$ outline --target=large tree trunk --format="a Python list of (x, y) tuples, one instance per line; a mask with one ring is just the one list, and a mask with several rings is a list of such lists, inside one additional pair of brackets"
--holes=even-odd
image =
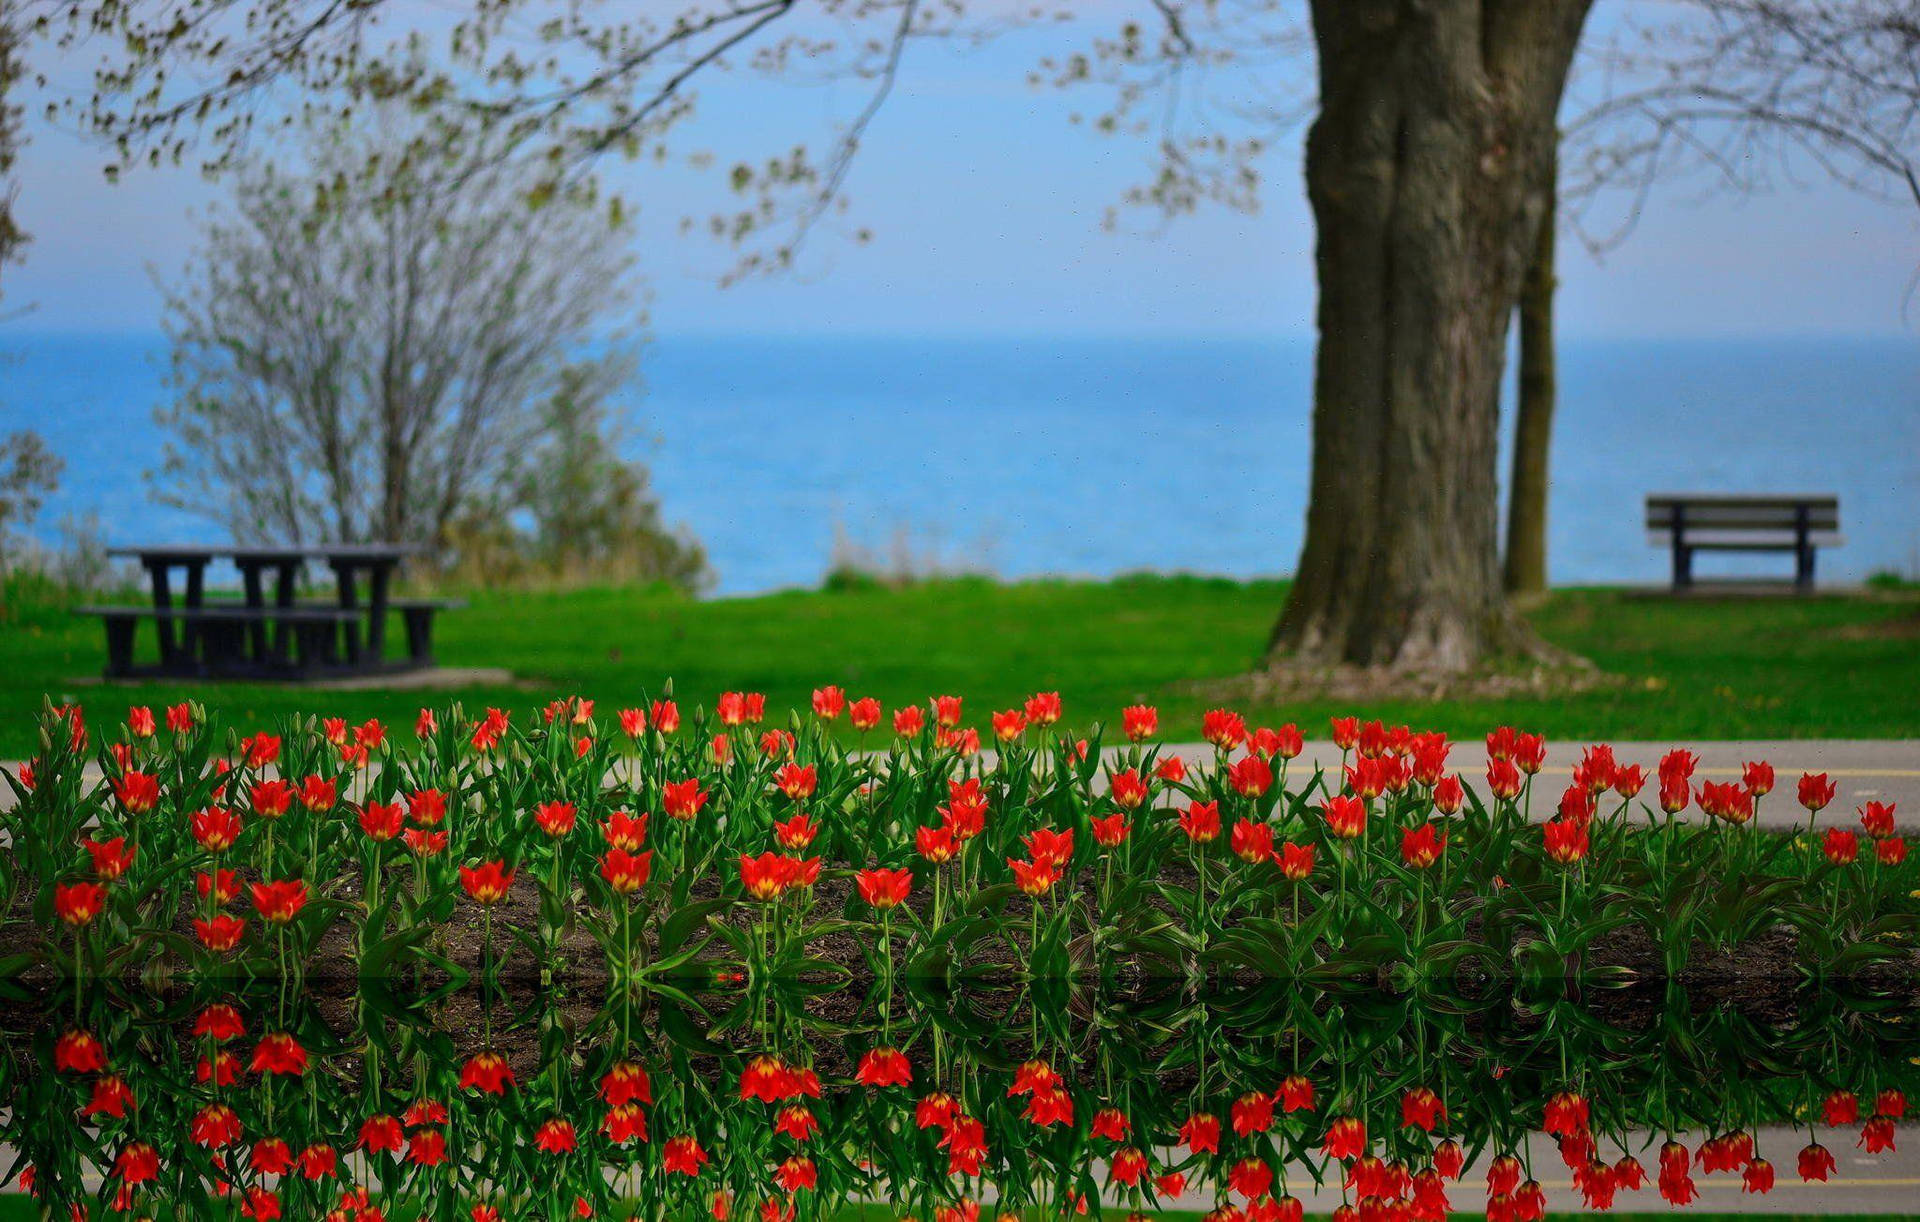
[(1503, 596), (1499, 573), (1496, 470), (1498, 406), (1506, 330), (1545, 207), (1540, 166), (1554, 148), (1556, 115), (1571, 57), (1591, 0), (1313, 0), (1313, 21), (1320, 64), (1321, 104), (1307, 142), (1306, 178), (1318, 228), (1319, 344), (1315, 368), (1314, 455), (1306, 537), (1292, 592), (1270, 640), (1271, 658), (1449, 672), (1472, 668), (1488, 656), (1532, 652), (1538, 644)]
[(1508, 496), (1508, 516), (1504, 577), (1508, 594), (1529, 595), (1544, 593), (1547, 588), (1546, 544), (1551, 430), (1557, 395), (1553, 309), (1556, 286), (1556, 248), (1555, 197), (1557, 193), (1557, 158), (1549, 157), (1547, 207), (1522, 286), (1518, 313), (1519, 341), (1515, 440)]

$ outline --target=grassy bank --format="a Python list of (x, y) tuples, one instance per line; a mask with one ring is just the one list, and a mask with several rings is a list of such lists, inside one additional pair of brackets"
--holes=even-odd
[[(1155, 702), (1168, 737), (1195, 736), (1207, 696), (1183, 689), (1183, 681), (1231, 676), (1252, 666), (1285, 593), (1285, 583), (1176, 578), (1129, 578), (1106, 582), (953, 580), (900, 589), (794, 592), (702, 603), (644, 588), (469, 595), (469, 607), (443, 617), (438, 654), (447, 666), (509, 668), (524, 682), (436, 692), (324, 691), (264, 686), (151, 684), (105, 687), (90, 681), (104, 661), (100, 626), (54, 607), (17, 605), (0, 627), (0, 758), (31, 751), (30, 718), (45, 693), (95, 705), (99, 716), (119, 716), (126, 706), (200, 698), (240, 727), (298, 709), (407, 724), (420, 704), (458, 700), (519, 708), (577, 691), (613, 706), (633, 702), (671, 676), (683, 700), (707, 703), (721, 689), (763, 690), (771, 708), (804, 707), (812, 687), (829, 681), (893, 705), (947, 692), (966, 695), (970, 723), (1037, 690), (1061, 690), (1072, 722), (1112, 716), (1128, 702)], [(1331, 712), (1355, 712), (1476, 736), (1495, 723), (1510, 722), (1567, 738), (1920, 736), (1920, 598), (1910, 592), (1853, 598), (1705, 601), (1635, 598), (1609, 589), (1559, 591), (1532, 616), (1542, 635), (1626, 681), (1566, 697), (1423, 701), (1381, 699), (1357, 706), (1314, 700), (1244, 710), (1257, 720), (1293, 720), (1317, 733)]]

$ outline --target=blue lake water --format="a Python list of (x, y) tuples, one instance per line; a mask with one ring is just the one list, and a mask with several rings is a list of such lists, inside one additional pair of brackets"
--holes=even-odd
[[(884, 556), (897, 533), (951, 565), (988, 568), (1006, 576), (1181, 570), (1243, 576), (1288, 572), (1301, 544), (1308, 467), (1311, 346), (1305, 341), (1228, 340), (792, 338), (662, 338), (646, 354), (641, 443), (669, 518), (687, 523), (707, 544), (724, 594), (817, 583), (827, 566), (836, 527)], [(1550, 564), (1555, 582), (1659, 581), (1667, 558), (1644, 542), (1641, 499), (1650, 490), (1838, 492), (1847, 545), (1821, 557), (1822, 579), (1856, 580), (1876, 570), (1920, 571), (1920, 345), (1909, 340), (1570, 343), (1561, 354), (1562, 401), (1554, 441)], [(94, 510), (114, 540), (221, 539), (222, 527), (150, 503), (142, 474), (159, 463), (162, 342), (156, 337), (14, 334), (0, 341), (0, 429), (36, 427), (68, 462), (65, 485), (42, 521)], [(1732, 559), (1754, 571), (1790, 571), (1788, 557)]]

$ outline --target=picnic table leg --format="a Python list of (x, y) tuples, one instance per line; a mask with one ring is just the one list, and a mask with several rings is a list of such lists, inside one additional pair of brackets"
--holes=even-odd
[[(257, 612), (264, 609), (264, 595), (262, 577), (262, 563), (256, 560), (236, 561), (242, 575), (245, 603), (248, 608)], [(267, 624), (263, 618), (256, 618), (248, 626), (247, 630), (252, 658), (256, 665), (268, 661)]]
[[(275, 606), (283, 611), (294, 607), (296, 592), (296, 578), (300, 563), (296, 562), (281, 562), (276, 565), (275, 590)], [(274, 658), (284, 662), (288, 656), (289, 632), (285, 619), (275, 620), (271, 634), (271, 645)]]
[[(184, 565), (186, 581), (185, 598), (185, 608), (198, 611), (204, 604), (204, 560), (187, 560)], [(201, 627), (197, 621), (189, 620), (182, 625), (183, 652), (189, 665), (199, 659)]]
[[(336, 560), (331, 564), (336, 576), (339, 607), (350, 611), (358, 607), (354, 569), (351, 563)], [(347, 620), (341, 626), (345, 641), (347, 663), (351, 666), (358, 666), (361, 658), (359, 626), (357, 620)]]
[(388, 563), (375, 563), (369, 571), (369, 616), (367, 638), (367, 656), (370, 664), (378, 666), (383, 657), (390, 584), (393, 566)]
[(172, 607), (169, 567), (162, 561), (146, 561), (146, 566), (150, 574), (156, 618), (156, 632), (163, 669), (170, 670), (175, 666), (178, 649), (173, 621), (168, 613)]

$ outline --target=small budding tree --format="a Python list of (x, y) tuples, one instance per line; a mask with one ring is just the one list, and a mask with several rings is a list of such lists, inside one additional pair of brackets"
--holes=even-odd
[[(643, 474), (610, 450), (625, 416), (612, 405), (634, 375), (638, 351), (631, 334), (638, 286), (618, 205), (598, 198), (585, 180), (552, 190), (542, 168), (501, 149), (488, 133), (444, 133), (435, 150), (396, 113), (360, 125), (400, 135), (359, 135), (343, 121), (312, 130), (301, 166), (246, 163), (235, 174), (232, 205), (207, 222), (188, 278), (167, 296), (176, 398), (160, 415), (172, 438), (157, 481), (170, 502), (219, 516), (240, 538), (451, 543), (490, 531), (489, 558), (524, 550), (514, 522), (529, 507), (537, 521), (562, 512), (599, 529), (561, 540), (570, 549), (620, 536), (652, 547), (645, 575), (693, 585), (705, 570), (698, 546), (662, 531)], [(557, 469), (576, 477), (542, 484), (528, 475)], [(593, 462), (565, 461), (589, 448)]]

